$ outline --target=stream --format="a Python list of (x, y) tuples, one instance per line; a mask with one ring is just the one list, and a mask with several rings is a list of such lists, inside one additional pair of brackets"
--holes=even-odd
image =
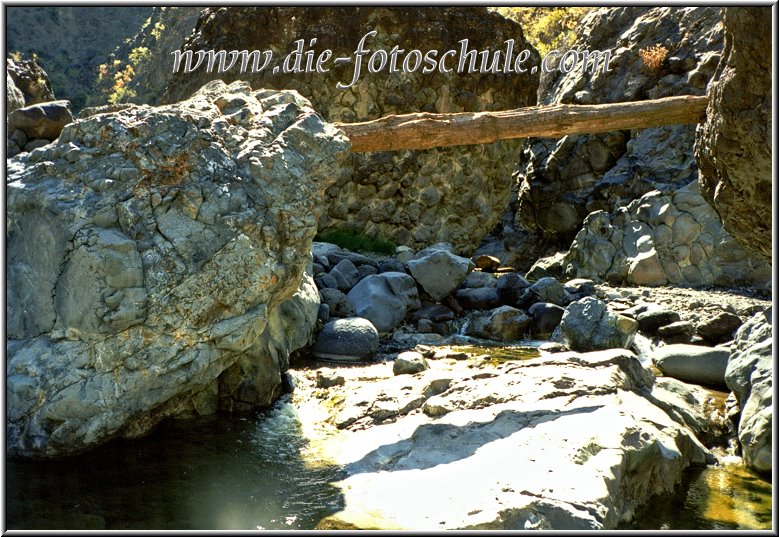
[[(80, 456), (54, 461), (6, 460), (6, 521), (8, 529), (107, 529), (252, 530), (313, 529), (321, 519), (343, 508), (343, 497), (332, 483), (344, 477), (341, 469), (323, 461), (306, 439), (306, 416), (302, 416), (288, 394), (269, 411), (245, 418), (212, 417), (191, 421), (172, 420), (162, 424), (152, 435), (139, 439), (114, 441)], [(724, 464), (688, 471), (675, 494), (655, 499), (622, 529), (771, 529), (772, 514), (772, 484), (747, 470), (737, 457), (722, 457)]]

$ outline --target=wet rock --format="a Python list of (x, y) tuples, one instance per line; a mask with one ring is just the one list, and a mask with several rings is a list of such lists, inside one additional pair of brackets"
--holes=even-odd
[[(213, 83), (202, 88), (191, 100), (163, 108), (135, 106), (117, 112), (96, 115), (66, 125), (53, 145), (10, 159), (7, 187), (7, 374), (16, 379), (9, 384), (7, 436), (9, 454), (45, 457), (79, 452), (116, 437), (132, 437), (146, 433), (164, 418), (216, 412), (222, 373), (230, 371), (225, 387), (265, 388), (250, 395), (253, 401), (269, 400), (280, 391), (281, 375), (289, 366), (289, 351), (312, 335), (319, 299), (305, 274), (323, 193), (348, 151), (348, 141), (294, 92), (253, 91), (246, 83)], [(75, 145), (92, 156), (74, 163), (64, 157)], [(219, 106), (227, 99), (236, 103), (233, 116)], [(235, 378), (242, 370), (250, 373), (248, 378)], [(237, 128), (245, 137), (230, 136)]]
[(665, 375), (685, 381), (721, 388), (725, 388), (725, 372), (731, 352), (725, 348), (714, 348), (697, 345), (677, 344), (672, 344), (657, 348), (652, 358), (655, 364)]
[(461, 257), (441, 249), (434, 249), (430, 251), (424, 250), (407, 263), (411, 275), (430, 296), (434, 300), (440, 300), (454, 291), (465, 279), (468, 274), (474, 267), (473, 262), (466, 258)]
[(357, 315), (369, 319), (381, 334), (392, 332), (403, 320), (408, 312), (417, 309), (421, 306), (415, 280), (406, 273), (388, 272), (366, 277), (354, 286), (347, 296), (354, 305)]
[(579, 352), (593, 350), (619, 348), (629, 348), (638, 329), (638, 323), (628, 317), (613, 313), (609, 310), (604, 302), (592, 297), (586, 297), (571, 304), (567, 307), (559, 325), (552, 334), (551, 340), (559, 343), (563, 343), (571, 349)]
[(328, 306), (328, 312), (330, 316), (343, 318), (355, 316), (355, 307), (346, 295), (337, 289), (329, 288), (324, 288), (319, 291), (322, 303)]
[(763, 8), (740, 7), (722, 8), (725, 43), (719, 64), (708, 89), (707, 121), (698, 127), (695, 146), (702, 194), (715, 209), (723, 221), (725, 229), (744, 247), (767, 260), (772, 258), (771, 226), (772, 222), (772, 146), (771, 139), (772, 95), (771, 57), (756, 51), (769, 50), (772, 40), (771, 24)]
[(496, 308), (501, 304), (495, 289), (488, 287), (476, 288), (460, 289), (455, 292), (455, 297), (460, 305), (467, 310), (482, 310)]
[(32, 105), (17, 109), (8, 115), (8, 129), (10, 133), (17, 129), (23, 131), (28, 139), (42, 139), (53, 140), (57, 138), (65, 125), (73, 121), (69, 101), (61, 100)]
[(738, 424), (738, 436), (745, 462), (748, 466), (757, 471), (767, 473), (772, 470), (773, 356), (772, 308), (753, 316), (738, 330), (732, 349), (733, 353), (725, 373), (725, 382), (735, 395), (742, 414)]
[(428, 363), (420, 353), (413, 351), (408, 351), (399, 354), (393, 363), (393, 375), (415, 374), (421, 372), (429, 368)]
[(508, 306), (502, 306), (471, 318), (466, 331), (468, 335), (490, 339), (509, 341), (527, 339), (534, 321), (522, 311)]
[(714, 345), (732, 340), (734, 332), (742, 325), (741, 318), (733, 313), (723, 311), (712, 318), (698, 324), (697, 329), (697, 333), (707, 342)]
[(548, 337), (555, 329), (559, 325), (565, 310), (565, 309), (555, 304), (543, 302), (539, 302), (531, 306), (528, 311), (533, 320), (533, 335), (538, 338)]
[(370, 320), (358, 317), (339, 319), (327, 323), (317, 335), (312, 351), (315, 357), (328, 360), (357, 362), (369, 360), (373, 357), (378, 349), (379, 335), (375, 327)]

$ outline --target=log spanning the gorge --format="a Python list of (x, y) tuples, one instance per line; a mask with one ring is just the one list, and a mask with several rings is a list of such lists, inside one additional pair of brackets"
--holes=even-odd
[(411, 149), (427, 149), (437, 147), (491, 143), (499, 140), (532, 137), (562, 137), (573, 134), (590, 134), (615, 130), (638, 129), (678, 124), (691, 124), (703, 122), (708, 101), (707, 96), (677, 96), (653, 100), (597, 105), (576, 105), (566, 104), (544, 107), (540, 106), (495, 112), (457, 113), (417, 113), (389, 116), (361, 123), (335, 123), (351, 140), (352, 152), (393, 151)]

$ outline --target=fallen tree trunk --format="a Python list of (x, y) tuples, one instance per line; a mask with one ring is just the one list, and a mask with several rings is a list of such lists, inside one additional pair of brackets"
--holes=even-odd
[(389, 116), (363, 123), (335, 123), (351, 140), (353, 152), (393, 151), (409, 149), (426, 149), (437, 147), (491, 143), (503, 139), (535, 137), (561, 137), (573, 134), (589, 134), (615, 130), (640, 129), (667, 125), (700, 123), (705, 120), (705, 112), (708, 100), (706, 96), (677, 96), (653, 100), (599, 105), (572, 105), (566, 104), (544, 107), (534, 107), (495, 112), (459, 113), (417, 113)]

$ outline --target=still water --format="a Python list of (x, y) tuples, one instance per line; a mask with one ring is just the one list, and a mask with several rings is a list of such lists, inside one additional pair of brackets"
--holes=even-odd
[[(343, 508), (343, 498), (332, 483), (344, 477), (341, 470), (318, 459), (303, 437), (300, 417), (288, 399), (282, 399), (270, 413), (253, 418), (235, 419), (217, 418), (164, 424), (148, 437), (131, 441), (117, 441), (78, 457), (55, 461), (8, 460), (6, 467), (6, 523), (8, 529), (305, 529), (313, 529), (322, 518)], [(771, 485), (736, 462), (689, 472), (675, 494), (653, 499), (626, 529), (771, 529)]]

